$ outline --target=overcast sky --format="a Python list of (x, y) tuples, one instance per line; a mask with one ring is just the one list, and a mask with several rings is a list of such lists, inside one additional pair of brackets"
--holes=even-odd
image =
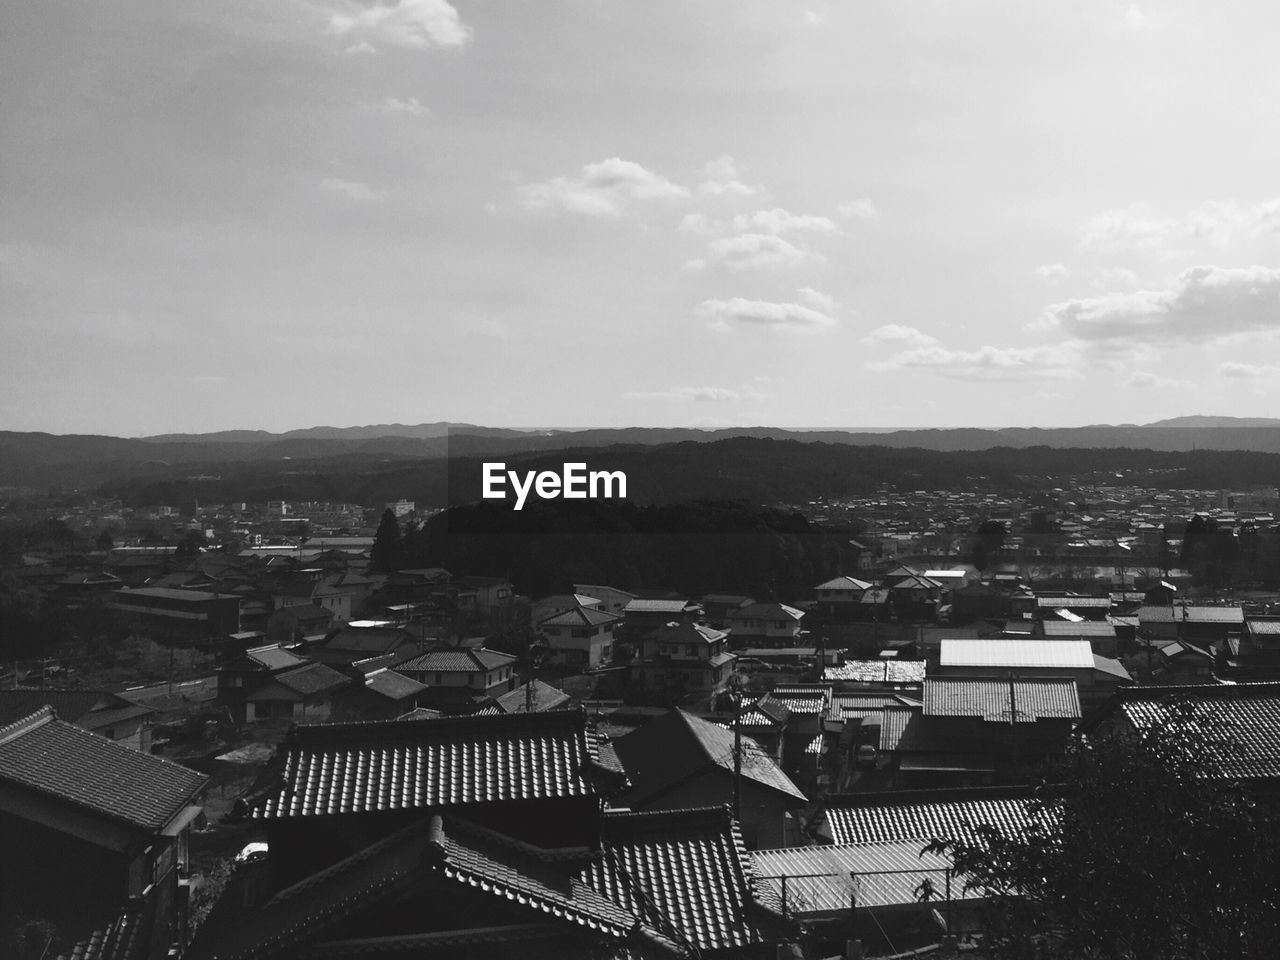
[(1280, 136), (1275, 127), (1280, 7), (1244, 2), (780, 2), (776, 0), (403, 0), (38, 1), (0, 10), (0, 428), (121, 434), (456, 420), (511, 426), (1066, 426), (1198, 414), (1280, 415)]

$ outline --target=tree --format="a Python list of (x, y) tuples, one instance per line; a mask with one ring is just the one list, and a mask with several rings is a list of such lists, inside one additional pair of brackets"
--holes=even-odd
[(404, 554), (404, 543), (397, 517), (391, 509), (387, 508), (382, 515), (371, 549), (371, 558), (373, 569), (382, 572), (392, 572), (401, 566)]
[(950, 854), (967, 887), (987, 896), (987, 940), (992, 956), (1004, 960), (1208, 960), (1223, 957), (1273, 957), (1280, 938), (1280, 884), (1273, 866), (1280, 851), (1275, 810), (1262, 805), (1239, 785), (1223, 776), (1222, 761), (1232, 755), (1231, 731), (1190, 705), (1169, 702), (1162, 711), (1162, 721), (1139, 729), (1118, 730), (1077, 742), (1062, 763), (1036, 790), (1025, 831), (1011, 834), (992, 827), (978, 827), (968, 839), (938, 838), (925, 850)]
[(996, 520), (985, 520), (978, 526), (972, 546), (971, 561), (976, 568), (980, 571), (984, 570), (990, 562), (991, 557), (1001, 549), (1005, 542), (1007, 531), (1004, 523)]
[(112, 550), (114, 546), (114, 540), (110, 527), (100, 532), (95, 541), (96, 546), (99, 550), (108, 551)]

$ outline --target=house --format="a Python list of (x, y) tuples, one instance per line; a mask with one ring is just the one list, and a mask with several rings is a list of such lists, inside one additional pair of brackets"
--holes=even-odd
[(276, 643), (300, 641), (310, 639), (323, 638), (330, 630), (334, 622), (334, 615), (332, 610), (310, 603), (289, 605), (278, 609), (266, 619), (266, 635)]
[(917, 691), (925, 678), (927, 670), (927, 661), (883, 657), (875, 660), (853, 660), (823, 668), (823, 681), (837, 690), (844, 691), (863, 689), (877, 689), (903, 691)]
[(835, 620), (846, 620), (859, 619), (859, 611), (863, 597), (867, 590), (873, 589), (873, 583), (848, 576), (840, 576), (827, 581), (815, 587), (814, 591), (817, 603), (817, 613), (824, 617)]
[(618, 633), (630, 640), (635, 640), (671, 622), (684, 622), (695, 623), (702, 619), (704, 612), (701, 605), (684, 599), (643, 599), (637, 598), (628, 601), (622, 609), (623, 622)]
[(237, 807), (236, 814), (265, 828), (270, 846), (268, 892), (277, 891), (411, 825), (421, 825), (432, 814), (457, 815), (526, 843), (555, 848), (590, 847), (597, 839), (602, 797), (623, 785), (620, 776), (599, 764), (595, 740), (581, 711), (551, 711), (538, 713), (296, 726), (278, 750), (279, 778)]
[(993, 639), (945, 639), (941, 641), (940, 661), (935, 674), (940, 677), (1060, 677), (1074, 680), (1082, 703), (1086, 709), (1105, 701), (1116, 687), (1134, 682), (1120, 662), (1095, 655), (1089, 640), (1027, 640), (997, 638)]
[(1240, 781), (1258, 793), (1273, 797), (1280, 796), (1280, 682), (1258, 682), (1181, 685), (1158, 685), (1118, 688), (1109, 702), (1089, 716), (1081, 725), (1081, 731), (1087, 733), (1103, 729), (1137, 730), (1165, 720), (1174, 704), (1184, 704), (1196, 710), (1208, 721), (1206, 726), (1221, 725), (1223, 742), (1208, 744), (1209, 757), (1220, 775)]
[(1240, 637), (1244, 630), (1244, 613), (1240, 606), (1211, 606), (1190, 604), (1184, 602), (1174, 605), (1147, 605), (1138, 609), (1138, 634), (1156, 639), (1187, 640), (1213, 648), (1215, 652), (1226, 644), (1229, 639)]
[(900, 619), (934, 619), (949, 589), (946, 585), (909, 568), (903, 567), (886, 575), (885, 581), (888, 587), (893, 608)]
[(347, 675), (323, 663), (313, 662), (272, 673), (268, 681), (244, 696), (245, 709), (248, 721), (275, 720), (308, 720), (314, 722), (326, 720), (332, 715), (337, 694), (355, 682)]
[(52, 707), (44, 706), (22, 719), (0, 727), (0, 830), (5, 854), (0, 859), (0, 901), (6, 913), (50, 922), (68, 939), (90, 938), (92, 932), (126, 926), (142, 957), (165, 957), (172, 945), (185, 940), (188, 834), (200, 815), (207, 776), (102, 737), (58, 718)]
[(750, 604), (731, 611), (726, 617), (725, 622), (735, 648), (748, 647), (771, 647), (782, 648), (799, 646), (803, 632), (801, 622), (805, 614), (800, 609), (776, 602)]
[(593, 584), (573, 584), (574, 594), (585, 595), (598, 601), (599, 609), (621, 616), (628, 603), (638, 598), (636, 595), (623, 590), (605, 585)]
[(379, 666), (365, 673), (356, 682), (338, 690), (334, 698), (333, 714), (335, 719), (346, 720), (384, 720), (399, 717), (416, 708), (428, 689), (426, 685), (385, 666)]
[(478, 706), (487, 698), (496, 698), (515, 689), (518, 682), (516, 674), (518, 658), (511, 654), (485, 649), (437, 648), (403, 662), (397, 669), (402, 674), (428, 686), (421, 699), (424, 706), (465, 712)]
[(514, 598), (514, 589), (509, 580), (502, 578), (475, 576), (463, 576), (453, 581), (453, 585), (458, 589), (459, 605), (461, 609), (471, 609), (485, 616), (509, 610)]
[(574, 593), (576, 594), (554, 594), (532, 602), (530, 606), (530, 626), (537, 629), (539, 623), (558, 614), (580, 608), (596, 610), (602, 610), (602, 601), (590, 596)]
[(875, 793), (829, 794), (824, 799), (813, 830), (817, 841), (845, 845), (911, 842), (923, 847), (935, 839), (971, 839), (978, 827), (989, 826), (1008, 834), (1020, 832), (1029, 821), (1028, 810), (1033, 791), (1027, 786), (1004, 786), (890, 791)]
[(558, 663), (586, 671), (605, 665), (613, 658), (614, 628), (621, 618), (594, 608), (576, 606), (565, 611), (551, 615), (538, 623), (536, 629), (546, 638), (549, 657)]
[(272, 592), (272, 604), (275, 611), (298, 605), (313, 605), (329, 611), (332, 619), (338, 623), (345, 623), (352, 618), (352, 593), (320, 579), (322, 571), (314, 570), (309, 577), (294, 577)]
[[(618, 805), (641, 811), (672, 810), (698, 806), (732, 804), (734, 800), (735, 762), (735, 733), (730, 729), (675, 709), (614, 740), (612, 747), (632, 787), (616, 799)], [(783, 847), (794, 834), (789, 828), (790, 812), (806, 804), (808, 799), (756, 743), (742, 735), (740, 750), (741, 779), (738, 817), (747, 848)]]
[(1044, 619), (1033, 622), (1030, 637), (1043, 637), (1049, 640), (1087, 640), (1095, 654), (1115, 658), (1119, 644), (1116, 626), (1111, 620), (1102, 621), (1082, 620), (1077, 622), (1049, 619)]
[(227, 709), (234, 723), (243, 724), (248, 719), (246, 703), (248, 695), (268, 684), (276, 674), (313, 662), (278, 644), (269, 644), (247, 649), (244, 654), (218, 667), (216, 671), (217, 683), (216, 705)]
[(378, 656), (394, 655), (397, 660), (409, 659), (421, 651), (421, 639), (403, 628), (379, 621), (371, 621), (368, 625), (349, 623), (330, 635), (317, 645), (307, 647), (307, 657), (335, 666), (349, 666), (356, 661)]
[(144, 753), (150, 752), (155, 710), (106, 691), (78, 690), (38, 690), (20, 689), (0, 690), (0, 726), (19, 720), (46, 706), (52, 707), (60, 719), (113, 741)]
[(504, 713), (534, 712), (565, 709), (569, 707), (571, 698), (562, 691), (540, 680), (533, 679), (498, 697), (496, 701), (498, 710)]
[(725, 650), (728, 633), (707, 626), (686, 621), (680, 622), (673, 621), (645, 635), (640, 643), (639, 661), (631, 667), (633, 679), (662, 690), (674, 698), (706, 698), (722, 687), (732, 673), (736, 656)]
[(740, 595), (722, 594), (709, 594), (700, 598), (699, 602), (703, 607), (708, 621), (711, 625), (722, 628), (726, 625), (727, 617), (734, 611), (750, 605), (755, 602), (752, 598)]
[(922, 706), (886, 707), (882, 709), (877, 775), (864, 778), (868, 788), (884, 783), (896, 788), (986, 785), (1025, 776), (1029, 766), (1062, 754), (1082, 713), (1074, 679), (1065, 678), (1011, 679), (949, 677), (925, 679)]
[(361, 954), (485, 960), (514, 957), (538, 960), (625, 957), (635, 960), (676, 960), (683, 957), (729, 960), (738, 956), (775, 956), (787, 927), (772, 905), (757, 897), (755, 872), (735, 823), (723, 806), (648, 813), (608, 811), (589, 820), (587, 842), (577, 846), (536, 845), (450, 809), (417, 817), (394, 833), (362, 846), (357, 852), (281, 890), (272, 900), (243, 908), (226, 897), (187, 953), (188, 960), (300, 960), (304, 957)]
[(1069, 595), (1054, 595), (1036, 595), (1035, 600), (1034, 617), (1038, 619), (1065, 619), (1073, 622), (1086, 621), (1104, 621), (1113, 610), (1113, 602), (1110, 595), (1097, 597)]

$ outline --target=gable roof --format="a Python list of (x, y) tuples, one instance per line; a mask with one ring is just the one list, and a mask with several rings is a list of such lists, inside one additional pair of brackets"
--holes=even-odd
[(108, 691), (15, 689), (11, 690), (0, 690), (0, 726), (29, 716), (45, 706), (51, 706), (59, 718), (87, 730), (97, 731), (121, 721), (155, 714), (156, 710), (132, 702)]
[[(613, 741), (613, 748), (634, 787), (622, 799), (628, 805), (643, 803), (709, 769), (733, 775), (735, 733), (728, 728), (674, 709)], [(805, 796), (751, 737), (743, 735), (742, 740), (742, 776), (759, 785), (800, 803), (806, 802)]]
[(971, 838), (974, 826), (991, 825), (1009, 832), (1021, 830), (1027, 824), (1027, 811), (1031, 798), (1031, 788), (1020, 787), (986, 787), (882, 792), (862, 794), (829, 794), (822, 803), (827, 829), (834, 843), (843, 844), (914, 841), (924, 845), (932, 839)]
[(209, 778), (193, 770), (122, 745), (58, 719), (52, 708), (46, 706), (23, 719), (0, 728), (0, 781), (80, 807), (124, 824), (151, 832), (159, 831), (184, 809), (205, 786)]
[(294, 728), (279, 749), (284, 761), (280, 782), (248, 810), (258, 820), (443, 807), (474, 803), (554, 797), (582, 797), (598, 795), (592, 775), (597, 764), (596, 742), (581, 711), (548, 711), (539, 713), (443, 718), (426, 722), (410, 720), (361, 723), (305, 725)]
[(839, 576), (816, 586), (814, 590), (850, 590), (863, 591), (872, 587), (872, 583), (847, 576)]
[(366, 674), (364, 681), (364, 688), (391, 701), (399, 701), (423, 693), (429, 687), (393, 670), (383, 667)]
[(558, 626), (596, 626), (620, 621), (621, 617), (592, 607), (577, 606), (570, 609), (549, 616), (538, 622), (537, 627)]
[(529, 696), (529, 685), (533, 687), (534, 711), (544, 711), (562, 708), (570, 702), (570, 696), (559, 689), (536, 678), (528, 683), (521, 685), (497, 698), (497, 706), (503, 713), (517, 713), (526, 712)]
[(423, 672), (458, 672), (471, 673), (491, 670), (510, 665), (518, 660), (516, 656), (493, 650), (464, 648), (443, 648), (433, 650), (404, 662), (397, 669), (402, 671)]
[(409, 632), (400, 627), (380, 626), (358, 627), (347, 625), (326, 639), (320, 648), (327, 651), (337, 651), (366, 653), (370, 655), (388, 653), (404, 643), (417, 640)]
[(958, 678), (932, 678), (925, 681), (923, 714), (927, 717), (979, 717), (989, 722), (1032, 722), (1043, 719), (1080, 719), (1081, 711), (1075, 680), (1068, 678), (1006, 679)]
[(1088, 640), (1029, 640), (997, 638), (993, 639), (945, 639), (941, 640), (940, 665), (944, 667), (1037, 668), (1052, 669), (1093, 669), (1092, 649)]
[(276, 674), (273, 681), (304, 697), (334, 691), (353, 683), (348, 676), (322, 663), (308, 663), (301, 666)]
[(726, 620), (737, 621), (742, 620), (787, 619), (798, 621), (805, 616), (805, 612), (778, 602), (757, 602), (749, 605), (729, 611), (726, 615)]

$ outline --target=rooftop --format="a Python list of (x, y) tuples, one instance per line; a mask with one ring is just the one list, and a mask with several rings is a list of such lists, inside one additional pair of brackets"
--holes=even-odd
[(967, 678), (933, 678), (925, 681), (923, 714), (927, 717), (979, 717), (989, 722), (1032, 722), (1044, 719), (1080, 719), (1081, 711), (1075, 681), (1069, 678), (1004, 679)]
[(1027, 810), (1031, 797), (1030, 787), (975, 787), (938, 790), (916, 790), (853, 794), (829, 794), (824, 801), (824, 812), (828, 831), (835, 844), (856, 844), (913, 841), (923, 846), (934, 838), (945, 839), (968, 837), (976, 826), (989, 825), (1008, 831), (1020, 830), (1027, 821)]
[(1093, 669), (1094, 665), (1091, 644), (1086, 640), (1031, 640), (997, 638), (993, 639), (942, 639), (941, 644), (940, 663), (942, 667), (1040, 668), (1051, 669)]

